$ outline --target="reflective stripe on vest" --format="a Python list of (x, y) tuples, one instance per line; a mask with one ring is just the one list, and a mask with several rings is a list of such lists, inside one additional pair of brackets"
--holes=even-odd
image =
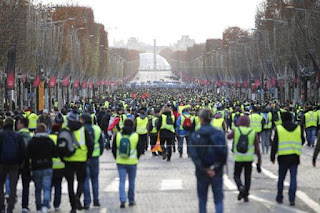
[[(163, 114), (162, 116), (161, 114), (162, 118), (162, 124), (160, 129), (162, 130), (163, 129), (170, 131), (174, 133), (175, 133), (174, 125), (172, 124), (172, 125), (167, 124), (167, 116)], [(172, 121), (173, 123), (175, 122), (175, 118), (174, 115), (171, 115)]]
[(137, 120), (136, 132), (140, 135), (142, 135), (147, 134), (148, 130), (147, 131), (148, 119), (146, 116), (143, 120), (141, 117), (137, 117), (137, 118), (136, 122)]
[(278, 121), (275, 121), (275, 122), (276, 127), (277, 125), (281, 125), (282, 124), (281, 113), (279, 110), (277, 113), (278, 117)]
[(222, 118), (217, 118), (219, 119), (214, 118), (211, 123), (212, 126), (219, 130), (223, 131), (223, 125), (224, 119)]
[(149, 132), (152, 133), (157, 133), (158, 132), (156, 127), (156, 123), (158, 119), (157, 117), (153, 117), (152, 120), (152, 125), (153, 129)]
[(200, 119), (197, 115), (195, 118), (195, 131), (199, 130), (201, 128), (201, 124)]
[(82, 127), (80, 129), (73, 132), (76, 139), (80, 146), (81, 147), (76, 147), (76, 150), (74, 154), (70, 157), (64, 157), (64, 160), (68, 162), (86, 162), (87, 160), (87, 156), (88, 150), (86, 145), (85, 136), (85, 129), (86, 128)]
[(272, 127), (272, 114), (270, 111), (267, 116), (267, 121), (269, 122), (265, 124), (263, 128), (264, 129), (271, 129)]
[(291, 131), (286, 130), (282, 125), (278, 125), (277, 127), (278, 139), (278, 153), (277, 151), (278, 156), (289, 155), (295, 154), (299, 156), (301, 155), (302, 146), (301, 131), (301, 127), (299, 126), (297, 126), (295, 130), (290, 132)]
[[(59, 157), (57, 158), (52, 158), (53, 165), (52, 168), (55, 169), (63, 169), (65, 168), (65, 164), (63, 163)], [(55, 134), (50, 134), (48, 135), (50, 139), (54, 142), (55, 145), (57, 145), (57, 135)]]
[(130, 143), (131, 147), (130, 156), (129, 158), (121, 158), (119, 152), (118, 148), (117, 150), (116, 164), (131, 165), (135, 165), (138, 163), (137, 150), (137, 146), (139, 139), (139, 135), (136, 133), (131, 134), (130, 136), (121, 134), (122, 133), (117, 133), (116, 140), (116, 146), (118, 147), (120, 146), (120, 142), (123, 136), (124, 137), (129, 138)]
[(99, 157), (101, 152), (100, 151), (100, 145), (99, 140), (101, 136), (101, 130), (99, 126), (95, 125), (92, 126), (92, 127), (94, 131), (94, 148), (92, 156), (95, 157)]
[(256, 133), (260, 133), (262, 130), (262, 117), (258, 114), (254, 113), (254, 114), (249, 115), (250, 122), (250, 126)]
[[(245, 127), (239, 127), (234, 129), (234, 145), (233, 149), (234, 155), (234, 160), (237, 162), (250, 162), (254, 161), (254, 147), (255, 135), (255, 131), (251, 128)], [(238, 153), (237, 149), (237, 145), (239, 141), (240, 137), (240, 133), (239, 128), (241, 129), (242, 134), (246, 135), (247, 134), (248, 134), (250, 130), (253, 130), (248, 136), (248, 152), (246, 153)]]
[(120, 120), (119, 121), (119, 126), (121, 130), (124, 126), (124, 122), (127, 118), (128, 117), (124, 114), (120, 115), (119, 116)]
[(37, 116), (35, 113), (31, 113), (28, 117), (29, 123), (28, 128), (31, 129), (36, 129), (37, 127), (38, 114)]
[(317, 114), (316, 113), (312, 111), (311, 113), (310, 111), (306, 113), (305, 116), (305, 127), (307, 128), (312, 127), (316, 127), (317, 125), (317, 116), (316, 118)]

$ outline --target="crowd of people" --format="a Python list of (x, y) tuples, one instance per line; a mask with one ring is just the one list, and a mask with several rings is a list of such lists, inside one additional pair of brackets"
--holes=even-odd
[[(67, 181), (71, 213), (84, 209), (88, 210), (91, 206), (100, 207), (99, 192), (99, 158), (105, 150), (111, 150), (116, 162), (120, 180), (119, 187), (120, 207), (125, 208), (128, 199), (129, 206), (135, 206), (135, 181), (139, 157), (150, 151), (153, 157), (161, 156), (163, 160), (170, 162), (175, 151), (181, 159), (184, 155), (190, 157), (196, 166), (197, 186), (199, 201), (199, 212), (205, 213), (209, 184), (213, 188), (216, 212), (223, 212), (223, 167), (227, 164), (228, 148), (227, 139), (233, 140), (231, 151), (234, 157), (234, 178), (239, 191), (238, 200), (249, 201), (252, 167), (256, 155), (258, 172), (261, 172), (262, 156), (270, 154), (270, 160), (274, 163), (277, 156), (279, 168), (278, 190), (276, 200), (279, 204), (283, 202), (283, 185), (287, 170), (291, 173), (289, 196), (290, 205), (294, 207), (297, 184), (296, 176), (302, 150), (306, 138), (307, 146), (314, 147), (313, 163), (314, 167), (320, 148), (319, 142), (315, 148), (315, 143), (320, 125), (320, 106), (312, 103), (300, 104), (280, 103), (275, 100), (262, 101), (242, 100), (219, 96), (210, 92), (187, 90), (164, 89), (150, 90), (127, 90), (119, 89), (111, 93), (107, 93), (95, 98), (83, 98), (74, 103), (67, 104), (61, 109), (55, 108), (51, 111), (44, 109), (39, 115), (27, 107), (24, 111), (0, 112), (0, 191), (0, 212), (13, 213), (17, 199), (21, 198), (22, 212), (29, 213), (29, 190), (31, 181), (34, 181), (35, 189), (36, 211), (46, 213), (53, 205), (54, 211), (60, 211), (63, 177)], [(20, 178), (22, 183), (22, 195), (17, 196), (17, 183)], [(125, 183), (127, 174), (129, 179), (129, 190), (127, 198), (125, 190)], [(75, 176), (78, 184), (76, 191), (74, 188)], [(243, 183), (241, 176), (243, 170), (245, 178)]]

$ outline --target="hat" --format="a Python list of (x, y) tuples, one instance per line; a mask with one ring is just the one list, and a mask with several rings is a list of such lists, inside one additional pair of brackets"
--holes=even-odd
[(26, 108), (25, 111), (25, 112), (30, 111), (30, 108)]
[(77, 112), (73, 111), (71, 113), (70, 111), (67, 115), (67, 120), (70, 121), (79, 121), (79, 117)]
[(43, 113), (48, 114), (48, 110), (46, 108), (45, 110), (44, 108)]

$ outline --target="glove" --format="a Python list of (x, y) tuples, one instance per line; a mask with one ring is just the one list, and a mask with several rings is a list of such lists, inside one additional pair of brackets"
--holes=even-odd
[(261, 173), (261, 165), (260, 164), (256, 164), (257, 172), (260, 173)]

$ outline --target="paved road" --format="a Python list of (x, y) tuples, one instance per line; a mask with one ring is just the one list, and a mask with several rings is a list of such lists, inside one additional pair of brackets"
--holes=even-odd
[[(124, 212), (141, 213), (157, 212), (175, 213), (180, 212), (189, 213), (194, 213), (198, 211), (194, 167), (192, 161), (185, 156), (181, 160), (175, 152), (171, 162), (162, 161), (161, 157), (152, 157), (150, 152), (141, 158), (138, 168), (136, 187), (136, 196), (137, 206), (131, 208), (119, 209), (117, 169), (110, 151), (105, 153), (101, 159), (100, 174), (100, 196), (102, 208), (93, 208), (86, 212), (95, 213), (111, 213)], [(299, 170), (298, 185), (299, 191), (297, 195), (296, 207), (289, 207), (288, 199), (285, 195), (284, 205), (280, 205), (275, 203), (277, 172), (277, 166), (270, 163), (268, 155), (263, 156), (263, 174), (258, 174), (254, 169), (253, 174), (252, 188), (249, 204), (236, 201), (237, 193), (236, 187), (232, 178), (233, 165), (232, 158), (229, 157), (228, 170), (224, 178), (225, 200), (225, 212), (267, 213), (272, 212), (298, 213), (307, 212), (320, 212), (319, 192), (320, 188), (319, 173), (320, 168), (314, 169), (311, 165), (312, 148), (305, 147), (303, 153)], [(68, 212), (70, 208), (68, 201), (66, 182), (63, 185), (63, 197), (62, 212)], [(208, 207), (209, 212), (214, 212), (211, 191), (210, 193)], [(35, 212), (34, 199), (34, 193), (30, 194), (32, 212)], [(21, 212), (20, 205), (20, 201), (17, 205), (17, 212)], [(21, 185), (19, 184), (18, 191), (18, 195), (21, 196)]]
[(160, 81), (162, 79), (166, 81), (172, 81), (172, 80), (168, 78), (168, 77), (173, 75), (171, 71), (156, 71), (150, 70), (152, 71), (139, 71), (138, 73), (132, 81), (133, 82), (144, 82), (146, 83), (148, 81)]

